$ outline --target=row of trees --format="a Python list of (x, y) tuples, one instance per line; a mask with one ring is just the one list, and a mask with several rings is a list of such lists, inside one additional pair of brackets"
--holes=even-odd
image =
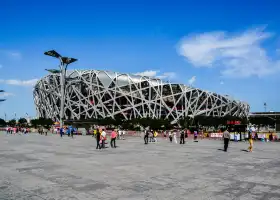
[[(173, 124), (171, 120), (167, 119), (140, 118), (136, 118), (131, 120), (126, 120), (118, 117), (112, 118), (110, 117), (95, 119), (86, 120), (86, 123), (98, 125), (105, 126), (108, 128), (113, 128), (120, 127), (124, 129), (135, 130), (140, 130), (142, 126), (142, 128), (150, 127), (150, 129), (159, 130), (172, 129), (177, 127), (186, 128), (202, 126), (213, 126), (217, 128), (221, 125), (226, 125), (228, 120), (229, 121), (241, 121), (241, 124), (245, 124), (249, 122), (245, 119), (238, 118), (229, 116), (221, 117), (214, 117), (198, 116), (194, 118), (186, 117), (185, 117), (179, 120), (178, 123)], [(71, 124), (71, 121), (69, 121), (68, 124)]]
[[(226, 125), (228, 121), (241, 121), (241, 124), (248, 124), (249, 122), (247, 118), (239, 118), (230, 116), (218, 117), (197, 116), (193, 118), (185, 117), (179, 120), (178, 123), (172, 124), (170, 119), (165, 119), (140, 118), (129, 120), (125, 120), (119, 117), (112, 118), (110, 117), (95, 119), (87, 120), (87, 123), (92, 125), (92, 124), (104, 126), (111, 128), (120, 127), (124, 129), (135, 130), (140, 130), (142, 126), (142, 128), (149, 127), (156, 130), (163, 129), (171, 129), (176, 127), (187, 128), (194, 126), (212, 126), (216, 128), (222, 125)], [(0, 118), (0, 126), (4, 127), (5, 126), (13, 126), (28, 127), (32, 127), (37, 128), (41, 126), (48, 128), (53, 125), (53, 121), (50, 119), (41, 118), (37, 119), (32, 119), (29, 124), (25, 118), (20, 118), (17, 123), (15, 119), (13, 119), (7, 122)], [(250, 118), (250, 123), (259, 125), (260, 124), (265, 124), (269, 125), (275, 123), (275, 121), (269, 118)], [(73, 124), (69, 120), (66, 124)]]
[(37, 119), (32, 119), (29, 124), (27, 120), (28, 119), (22, 118), (21, 117), (18, 121), (18, 122), (14, 119), (10, 120), (7, 122), (4, 120), (0, 118), (0, 126), (5, 127), (3, 126), (7, 126), (7, 125), (12, 127), (16, 126), (23, 127), (32, 127), (36, 128), (42, 126), (49, 128), (53, 125), (53, 121), (50, 119), (41, 118)]

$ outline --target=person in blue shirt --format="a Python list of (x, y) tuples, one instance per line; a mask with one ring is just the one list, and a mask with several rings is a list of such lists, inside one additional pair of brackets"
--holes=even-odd
[(62, 139), (63, 133), (63, 128), (60, 128), (60, 135)]

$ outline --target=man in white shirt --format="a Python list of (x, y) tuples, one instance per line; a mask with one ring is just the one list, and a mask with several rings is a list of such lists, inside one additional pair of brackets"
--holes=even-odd
[(102, 131), (101, 136), (102, 144), (101, 148), (105, 148), (105, 145), (106, 133), (103, 128)]
[(224, 151), (227, 152), (228, 146), (230, 139), (230, 132), (229, 134), (228, 130), (225, 130), (223, 134), (224, 142)]

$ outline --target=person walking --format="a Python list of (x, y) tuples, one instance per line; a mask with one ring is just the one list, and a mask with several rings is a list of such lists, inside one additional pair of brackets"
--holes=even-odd
[(249, 149), (248, 147), (249, 152), (252, 152), (253, 150), (253, 138), (252, 133), (249, 133)]
[(105, 148), (106, 135), (106, 131), (105, 133), (104, 129), (102, 129), (101, 137), (102, 143), (101, 148)]
[(62, 138), (63, 134), (63, 127), (59, 129), (61, 138)]
[(194, 141), (197, 141), (198, 133), (196, 129), (194, 132)]
[(180, 144), (185, 144), (185, 131), (183, 130), (181, 130), (180, 137)]
[(110, 145), (111, 143), (111, 148), (116, 148), (116, 140), (117, 134), (115, 130), (113, 130), (113, 132), (111, 134), (111, 140)]
[(146, 129), (144, 132), (145, 136), (144, 134), (144, 140), (145, 144), (148, 144), (148, 141), (149, 133)]
[(173, 132), (169, 131), (169, 139), (172, 144), (172, 140), (173, 136), (172, 138), (172, 133)]
[(157, 143), (157, 138), (158, 134), (157, 131), (154, 131), (154, 135), (153, 133), (154, 139), (153, 137), (155, 143), (156, 141)]
[(46, 128), (43, 129), (43, 130), (45, 134), (46, 137), (47, 135), (48, 129)]
[(92, 137), (96, 137), (97, 131), (97, 129), (94, 129)]
[(226, 129), (223, 134), (224, 142), (224, 151), (227, 152), (229, 142), (230, 138), (230, 134), (227, 129)]
[(178, 143), (177, 140), (177, 133), (176, 129), (173, 133), (174, 138), (174, 142), (177, 144)]
[(97, 130), (96, 135), (96, 140), (97, 144), (96, 149), (101, 149), (100, 141), (101, 137), (101, 134), (99, 130)]
[(74, 132), (74, 128), (71, 127), (70, 133), (71, 131), (71, 136), (73, 139)]
[(167, 131), (166, 130), (164, 131), (163, 132), (165, 140), (167, 140)]
[(154, 137), (152, 129), (150, 132), (149, 130), (149, 134), (150, 142), (149, 140), (150, 144), (152, 142), (154, 142), (153, 137)]

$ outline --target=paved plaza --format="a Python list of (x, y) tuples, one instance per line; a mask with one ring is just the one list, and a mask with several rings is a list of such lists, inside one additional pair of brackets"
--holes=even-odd
[(230, 143), (228, 153), (219, 150), (223, 145), (221, 141), (202, 140), (198, 142), (189, 141), (184, 145), (172, 144), (161, 138), (157, 144), (144, 145), (141, 138), (131, 137), (121, 141), (117, 141), (118, 148), (114, 149), (110, 148), (99, 150), (95, 150), (96, 140), (90, 136), (77, 136), (73, 139), (67, 137), (61, 138), (56, 135), (42, 136), (37, 134), (23, 135), (8, 135), (0, 132), (0, 200), (42, 200), (108, 200), (179, 200), (183, 199), (196, 200), (212, 199), (217, 200), (239, 199), (246, 200), (254, 199), (275, 200), (280, 200), (280, 143), (266, 143), (258, 142), (254, 144), (254, 153), (249, 153), (244, 151), (248, 146), (246, 142)]

